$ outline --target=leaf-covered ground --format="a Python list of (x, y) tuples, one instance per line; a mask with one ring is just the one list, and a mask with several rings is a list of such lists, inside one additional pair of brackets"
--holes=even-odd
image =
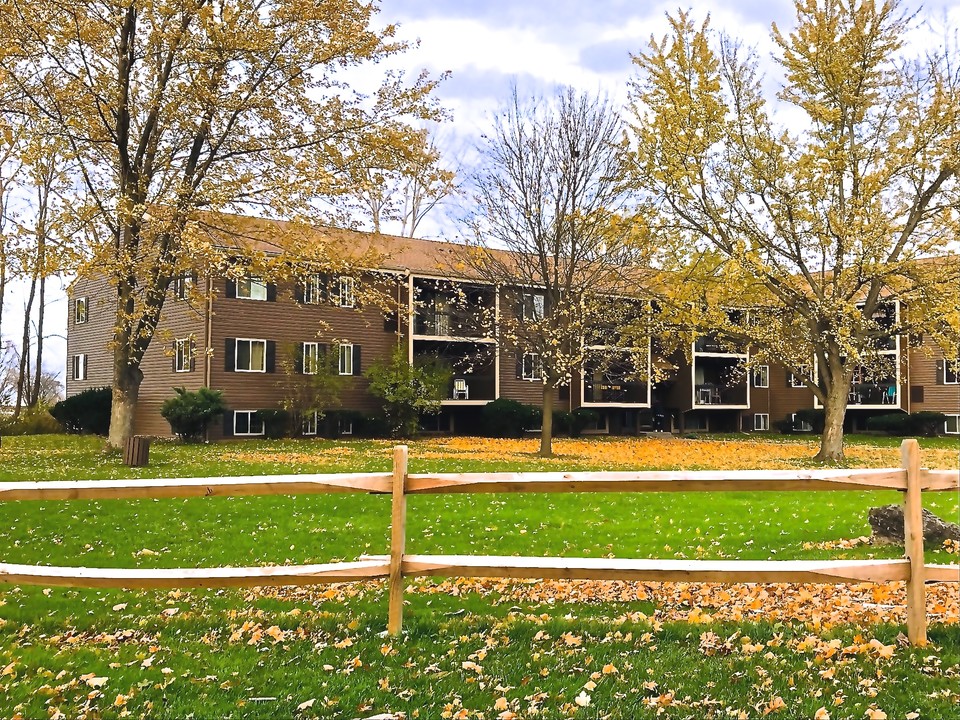
[[(455, 579), (410, 582), (402, 638), (385, 637), (386, 597), (381, 583), (241, 591), (124, 592), (22, 587), (0, 592), (0, 717), (45, 718), (182, 717), (480, 718), (950, 718), (960, 715), (960, 633), (957, 584), (928, 587), (931, 646), (907, 648), (902, 636), (903, 584), (831, 586), (594, 582), (517, 582)], [(409, 552), (645, 557), (814, 558), (897, 557), (901, 549), (865, 544), (867, 506), (897, 501), (894, 493), (772, 493), (412, 497), (409, 504)], [(306, 497), (112, 502), (8, 503), (0, 506), (0, 547), (5, 561), (42, 564), (145, 567), (316, 562), (386, 552), (389, 499), (363, 496)], [(155, 443), (149, 468), (131, 471), (84, 438), (5, 438), (0, 449), (0, 480), (387, 470), (390, 442), (249, 442), (191, 448)], [(535, 442), (444, 438), (411, 444), (411, 471), (446, 470), (806, 467), (815, 449), (809, 440), (562, 440), (555, 460), (535, 458)], [(848, 446), (849, 465), (897, 466), (896, 443), (870, 440)], [(925, 466), (958, 467), (956, 444), (923, 440)], [(942, 517), (958, 519), (957, 495), (941, 494), (929, 502)], [(930, 562), (957, 562), (949, 547), (930, 549)]]

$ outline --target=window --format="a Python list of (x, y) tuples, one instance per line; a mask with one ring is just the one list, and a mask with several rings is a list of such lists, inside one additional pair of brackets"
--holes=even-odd
[(758, 413), (754, 415), (754, 431), (768, 431), (770, 428), (769, 413)]
[(302, 371), (305, 374), (317, 374), (319, 366), (319, 348), (318, 343), (313, 342), (303, 344)]
[(339, 347), (339, 375), (354, 375), (353, 358), (353, 344), (341, 344)]
[(77, 354), (72, 357), (72, 380), (87, 380), (87, 354)]
[(239, 372), (266, 372), (266, 340), (252, 339), (236, 339), (235, 370)]
[(960, 360), (944, 360), (944, 384), (960, 384)]
[(948, 414), (945, 421), (944, 432), (947, 434), (960, 434), (960, 415), (954, 414)]
[(754, 376), (753, 380), (755, 388), (769, 388), (769, 366), (765, 365), (754, 367)]
[(303, 280), (303, 302), (306, 304), (319, 304), (322, 300), (323, 278), (319, 275), (316, 274), (307, 276)]
[(544, 294), (524, 293), (522, 297), (521, 309), (522, 319), (528, 321), (539, 321), (544, 318), (545, 310)]
[(524, 353), (522, 360), (522, 371), (521, 375), (523, 380), (542, 380), (543, 376), (543, 372), (542, 361), (540, 355), (536, 353)]
[(193, 342), (191, 338), (179, 339), (175, 341), (175, 347), (174, 368), (175, 372), (189, 372), (193, 370)]
[(353, 435), (353, 421), (349, 419), (340, 418), (338, 421), (338, 431), (340, 435)]
[(192, 273), (182, 273), (175, 278), (174, 283), (174, 294), (177, 299), (185, 299), (189, 297), (191, 290), (194, 285), (194, 279)]
[(318, 417), (317, 412), (310, 412), (305, 414), (304, 413), (302, 424), (302, 435), (307, 436), (317, 435)]
[(75, 308), (74, 318), (75, 324), (82, 324), (87, 322), (88, 316), (88, 298), (82, 297), (75, 300)]
[(789, 373), (789, 385), (793, 388), (802, 388), (806, 387), (804, 380), (810, 377), (810, 371), (808, 366), (802, 366), (799, 368), (800, 374)]
[(351, 308), (355, 307), (355, 282), (353, 277), (339, 277), (339, 292), (337, 300), (337, 304), (341, 307), (346, 308)]
[(252, 410), (239, 410), (234, 412), (234, 435), (241, 436), (261, 436), (265, 434), (263, 421), (256, 416), (256, 411)]
[(791, 423), (795, 431), (806, 432), (811, 432), (813, 429), (812, 424), (806, 421), (799, 419), (797, 414), (793, 413), (791, 416)]
[(236, 298), (264, 301), (267, 301), (267, 285), (262, 279), (248, 276), (237, 280), (236, 288)]

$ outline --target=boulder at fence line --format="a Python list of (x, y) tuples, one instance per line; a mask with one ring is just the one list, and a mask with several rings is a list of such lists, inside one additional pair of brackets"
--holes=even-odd
[[(901, 505), (889, 505), (870, 508), (868, 516), (872, 531), (871, 542), (879, 544), (904, 542), (904, 524), (903, 509)], [(924, 508), (922, 512), (923, 516), (923, 533), (925, 542), (938, 545), (949, 539), (960, 542), (960, 525), (943, 520), (928, 510)]]

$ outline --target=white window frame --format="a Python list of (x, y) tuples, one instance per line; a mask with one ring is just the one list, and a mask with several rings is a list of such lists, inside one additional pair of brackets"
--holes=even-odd
[(754, 431), (770, 431), (770, 418), (769, 413), (754, 413)]
[[(960, 434), (960, 414), (946, 414), (946, 420), (944, 424), (944, 433), (950, 435), (956, 435)], [(953, 425), (953, 429), (951, 430), (951, 424)]]
[(313, 436), (317, 435), (318, 427), (318, 413), (314, 411), (304, 415), (302, 421), (301, 434), (305, 436)]
[(181, 373), (186, 372), (190, 372), (193, 358), (193, 341), (190, 337), (185, 339), (177, 339), (175, 342), (175, 372)]
[(340, 276), (338, 284), (338, 290), (337, 305), (342, 308), (354, 308), (356, 304), (355, 281), (354, 277)]
[[(262, 373), (266, 373), (266, 365), (267, 343), (266, 339), (237, 338), (235, 341), (235, 371), (239, 372)], [(262, 369), (243, 368), (239, 367), (239, 348), (241, 343), (249, 343), (249, 356), (252, 365), (253, 354), (252, 349), (254, 343), (262, 343), (263, 347), (263, 365)]]
[(306, 304), (320, 304), (322, 300), (321, 285), (322, 277), (318, 274), (313, 274), (303, 277), (303, 302)]
[(88, 298), (86, 296), (77, 298), (76, 297), (74, 311), (74, 325), (86, 324), (88, 320)]
[(759, 365), (754, 368), (753, 377), (753, 384), (755, 388), (769, 388), (769, 365)]
[(795, 432), (812, 432), (813, 428), (811, 423), (804, 421), (798, 421), (797, 413), (791, 413), (791, 425)]
[[(956, 360), (952, 360), (944, 359), (943, 366), (943, 383), (946, 385), (953, 385), (960, 384), (960, 359)], [(953, 379), (948, 379), (948, 375), (952, 370)]]
[[(805, 376), (795, 374), (791, 370), (790, 375), (790, 384), (791, 388), (806, 388), (807, 386), (804, 381), (806, 378)], [(805, 370), (807, 378), (809, 376), (809, 368), (805, 366), (805, 367), (800, 370)]]
[(320, 359), (319, 350), (319, 343), (315, 342), (307, 342), (303, 343), (302, 364), (302, 373), (306, 375), (313, 375), (318, 373)]
[(250, 276), (246, 276), (236, 281), (236, 297), (240, 299), (259, 301), (267, 301), (267, 283), (258, 277)]
[[(245, 436), (256, 437), (265, 435), (265, 425), (262, 420), (256, 418), (256, 410), (235, 410), (233, 418), (233, 435), (243, 437)], [(237, 419), (242, 414), (247, 416), (247, 432), (239, 432), (237, 428)], [(250, 431), (254, 422), (259, 423), (259, 432), (254, 432)]]
[(190, 288), (192, 288), (194, 284), (193, 274), (188, 272), (179, 274), (175, 279), (174, 284), (174, 294), (177, 299), (187, 299), (190, 294)]
[[(522, 319), (531, 322), (538, 322), (543, 320), (545, 315), (545, 297), (543, 293), (523, 293), (522, 298)], [(528, 299), (530, 308), (530, 316), (528, 316)]]
[[(523, 380), (534, 381), (541, 381), (543, 378), (543, 368), (541, 355), (537, 353), (524, 352), (521, 361), (521, 376)], [(528, 364), (528, 357), (530, 359)]]
[(346, 420), (341, 417), (338, 421), (338, 435), (353, 435), (354, 431), (353, 424), (353, 420)]
[(87, 360), (87, 354), (82, 353), (72, 355), (71, 370), (71, 374), (72, 380), (79, 381), (87, 380), (88, 369)]
[(338, 365), (339, 375), (344, 376), (348, 376), (353, 375), (353, 344), (340, 344), (338, 347)]

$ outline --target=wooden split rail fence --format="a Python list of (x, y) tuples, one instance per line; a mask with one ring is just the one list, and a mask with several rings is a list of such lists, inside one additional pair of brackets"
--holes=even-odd
[[(748, 583), (777, 582), (835, 583), (905, 581), (907, 585), (907, 623), (909, 640), (916, 645), (926, 642), (925, 582), (960, 582), (960, 565), (924, 565), (921, 493), (925, 491), (955, 491), (960, 490), (960, 471), (921, 469), (917, 440), (904, 440), (901, 449), (901, 467), (893, 469), (487, 473), (466, 474), (408, 474), (406, 445), (394, 448), (392, 473), (366, 473), (175, 479), (24, 482), (0, 483), (0, 501), (129, 499), (339, 493), (392, 494), (391, 556), (372, 557), (350, 562), (294, 566), (238, 567), (195, 569), (107, 569), (35, 566), (0, 563), (0, 583), (105, 588), (202, 588), (268, 585), (310, 585), (388, 577), (389, 597), (388, 631), (396, 636), (401, 630), (404, 578), (414, 576), (487, 577)], [(405, 553), (406, 499), (408, 495), (453, 493), (674, 492), (716, 491), (883, 490), (903, 491), (905, 527), (905, 558), (901, 560), (808, 561), (720, 561), (436, 555), (409, 555)]]

